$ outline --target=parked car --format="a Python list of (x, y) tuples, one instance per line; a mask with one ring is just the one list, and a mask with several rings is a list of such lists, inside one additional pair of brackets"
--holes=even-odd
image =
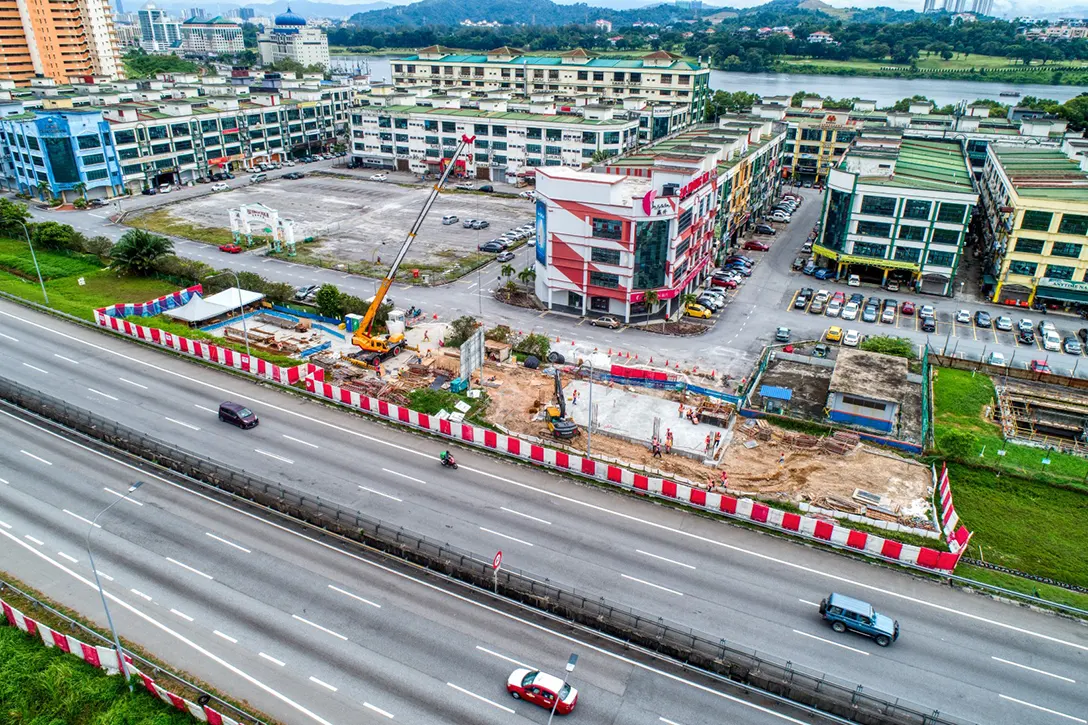
[(842, 302), (836, 299), (831, 299), (828, 304), (824, 314), (829, 317), (837, 317), (841, 314), (842, 308)]
[(910, 301), (904, 301), (900, 307), (900, 313), (904, 315), (910, 316), (914, 315), (916, 309), (914, 303)]
[(1043, 320), (1038, 324), (1038, 328), (1040, 335), (1045, 336), (1049, 332), (1057, 336), (1057, 330), (1054, 324), (1047, 320)]
[(931, 318), (935, 317), (935, 309), (932, 305), (924, 304), (919, 308), (918, 313), (919, 317), (927, 317)]
[(1006, 365), (1006, 361), (1004, 355), (999, 352), (991, 352), (987, 358), (987, 363), (991, 365), (1004, 366)]
[(1050, 374), (1051, 370), (1045, 360), (1032, 360), (1030, 364), (1030, 370), (1034, 372)]
[(851, 287), (860, 287), (861, 283), (859, 275), (855, 274), (852, 274), (848, 276), (847, 285)]
[(775, 338), (776, 342), (782, 342), (784, 343), (789, 342), (790, 338), (791, 332), (790, 328), (782, 326), (776, 327)]
[(739, 285), (735, 278), (720, 276), (713, 276), (711, 279), (711, 284), (716, 287), (723, 287), (729, 289), (734, 289)]
[(513, 260), (515, 257), (514, 253), (509, 251), (504, 251), (497, 256), (496, 259), (499, 262), (507, 262)]
[(758, 234), (769, 235), (775, 235), (776, 231), (773, 227), (768, 224), (764, 223), (758, 223), (755, 228), (755, 232)]
[(936, 322), (934, 317), (930, 316), (919, 316), (919, 323), (921, 331), (929, 333), (936, 331)]
[(840, 316), (843, 320), (852, 321), (857, 319), (860, 310), (859, 305), (855, 302), (851, 301), (844, 305)]
[(709, 309), (713, 312), (717, 312), (724, 308), (725, 304), (724, 300), (714, 295), (703, 293), (698, 296), (696, 300), (697, 303)]
[(984, 327), (988, 328), (992, 326), (992, 319), (990, 313), (980, 310), (975, 312), (974, 319), (975, 325), (979, 327)]
[(388, 173), (378, 173), (370, 176), (369, 180), (374, 181), (385, 182), (388, 178)]
[(813, 276), (817, 270), (817, 266), (815, 260), (809, 259), (803, 266), (802, 273), (809, 276)]
[(834, 271), (828, 268), (819, 268), (814, 272), (814, 277), (819, 280), (825, 280), (834, 277)]
[(466, 190), (470, 191), (475, 190), (474, 184), (466, 182), (455, 184), (455, 188), (461, 190)]
[(1047, 351), (1058, 352), (1061, 350), (1061, 340), (1057, 334), (1051, 331), (1047, 331), (1043, 333), (1041, 338), (1043, 349)]
[(309, 285), (307, 286), (301, 286), (297, 288), (294, 296), (296, 300), (302, 301), (310, 295), (317, 292), (319, 285)]
[(804, 309), (811, 299), (814, 293), (813, 289), (807, 287), (801, 289), (795, 298), (793, 307), (796, 309)]
[(812, 300), (812, 302), (809, 307), (809, 314), (823, 314), (827, 304), (826, 299), (818, 296)]
[(754, 265), (756, 259), (743, 255), (731, 255), (724, 260), (725, 264), (733, 263), (738, 261), (750, 266)]
[(1083, 344), (1088, 344), (1088, 328), (1080, 328), (1077, 333), (1079, 338)]
[(841, 342), (844, 332), (842, 328), (838, 326), (832, 326), (827, 331), (825, 337), (828, 342)]
[(1034, 329), (1030, 326), (1026, 328), (1019, 328), (1017, 334), (1017, 341), (1022, 344), (1029, 345), (1035, 345), (1035, 336)]
[(829, 597), (821, 601), (819, 611), (822, 617), (831, 623), (832, 630), (841, 633), (850, 630), (873, 638), (878, 645), (884, 647), (888, 646), (898, 638), (900, 630), (898, 622), (875, 611), (871, 605), (863, 601), (832, 592)]
[(896, 320), (896, 308), (894, 307), (885, 307), (881, 315), (880, 323), (887, 324), (894, 324)]
[(173, 187), (169, 184), (163, 184), (158, 187), (158, 193), (165, 194), (171, 192)]
[(711, 310), (697, 303), (688, 303), (684, 309), (684, 313), (689, 316), (697, 318), (710, 318), (712, 314)]
[(775, 211), (769, 216), (772, 221), (783, 223), (789, 223), (791, 220), (791, 216), (783, 211)]
[(970, 324), (971, 320), (971, 315), (969, 311), (970, 310), (962, 309), (956, 312), (955, 318), (955, 322), (961, 324)]
[(473, 225), (479, 220), (473, 219), (465, 219), (462, 223), (463, 228), (473, 228)]
[(522, 699), (562, 715), (568, 715), (577, 704), (578, 691), (558, 677), (526, 668), (518, 668), (508, 677), (507, 690), (514, 699)]
[(234, 254), (243, 253), (243, 248), (236, 244), (225, 244), (219, 246), (219, 250), (223, 252)]
[(519, 197), (530, 200), (535, 200), (536, 192), (532, 190), (527, 190), (519, 193)]
[(485, 184), (478, 187), (478, 191), (485, 192), (489, 193), (494, 191), (494, 187), (489, 184)]
[(228, 190), (229, 186), (225, 183), (220, 182), (218, 183), (214, 183), (210, 188), (212, 192), (216, 192)]
[(892, 279), (888, 279), (885, 284), (885, 288), (889, 291), (895, 292), (900, 290), (900, 284), (898, 280)]
[(796, 257), (791, 264), (791, 270), (796, 271), (802, 270), (804, 266), (806, 261), (804, 257)]
[(770, 245), (756, 240), (748, 240), (743, 246), (743, 250), (762, 251), (767, 251), (770, 249)]
[(505, 245), (502, 243), (495, 240), (483, 243), (478, 246), (478, 250), (487, 253), (498, 253), (505, 250)]
[(305, 178), (305, 174), (300, 172), (288, 172), (281, 177), (288, 180), (299, 180)]
[(856, 347), (859, 345), (861, 337), (859, 331), (851, 329), (846, 332), (842, 341), (842, 345), (852, 347)]
[(867, 304), (862, 313), (862, 320), (866, 322), (876, 322), (879, 312), (877, 305)]
[(995, 318), (994, 325), (998, 331), (1012, 331), (1013, 327), (1013, 323), (1011, 317), (1003, 315)]
[(1079, 340), (1073, 336), (1067, 336), (1063, 342), (1063, 349), (1065, 353), (1075, 355), (1080, 355), (1083, 349)]
[(850, 295), (849, 300), (851, 302), (853, 302), (860, 306), (864, 304), (864, 295), (859, 292), (855, 292)]
[(601, 317), (593, 318), (590, 322), (591, 325), (599, 327), (604, 327), (610, 329), (617, 329), (621, 327), (623, 323), (615, 317), (606, 315)]
[(450, 214), (452, 215), (444, 215), (441, 221), (443, 225), (451, 225), (457, 223), (459, 220), (458, 216)]
[(484, 220), (473, 220), (471, 227), (472, 229), (479, 230), (489, 228), (490, 225), (488, 221)]
[(752, 273), (749, 266), (740, 264), (726, 266), (726, 269), (733, 271), (739, 274), (744, 277), (750, 277)]

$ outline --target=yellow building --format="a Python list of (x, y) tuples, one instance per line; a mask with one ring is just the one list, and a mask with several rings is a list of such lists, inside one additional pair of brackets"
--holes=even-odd
[(995, 302), (1026, 306), (1038, 302), (1057, 309), (1088, 308), (1088, 174), (1059, 150), (990, 145), (981, 183), (982, 233), (986, 253), (982, 289)]
[(95, 75), (116, 78), (121, 77), (121, 64), (109, 0), (0, 0), (0, 79), (13, 80), (20, 86), (28, 85), (34, 76), (49, 77), (59, 83), (68, 83), (70, 78)]

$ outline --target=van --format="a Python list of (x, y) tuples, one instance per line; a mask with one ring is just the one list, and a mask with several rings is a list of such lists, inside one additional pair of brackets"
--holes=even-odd
[(250, 175), (249, 180), (250, 183), (259, 183), (267, 180), (267, 174), (263, 173), (255, 173)]
[(887, 647), (898, 638), (900, 629), (897, 621), (875, 611), (870, 604), (841, 594), (833, 593), (820, 603), (819, 610), (824, 619), (830, 622), (833, 630), (842, 634), (848, 629), (873, 638), (880, 647)]
[(257, 426), (259, 421), (255, 413), (246, 407), (240, 404), (227, 401), (220, 404), (218, 414), (220, 421), (227, 422), (244, 429), (252, 428)]
[(442, 217), (442, 225), (451, 225), (457, 223), (459, 220), (458, 216), (454, 215), (446, 215)]

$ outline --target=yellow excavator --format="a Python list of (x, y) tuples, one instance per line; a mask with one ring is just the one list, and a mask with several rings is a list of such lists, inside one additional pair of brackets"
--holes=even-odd
[(556, 438), (569, 440), (580, 434), (578, 426), (567, 416), (565, 400), (559, 372), (557, 368), (554, 372), (554, 390), (555, 404), (547, 406), (545, 410), (545, 418), (549, 432)]
[(398, 270), (438, 195), (451, 173), (460, 154), (474, 143), (475, 136), (462, 135), (461, 139), (438, 180), (434, 185), (399, 251), (371, 302), (363, 319), (353, 335), (352, 343), (364, 351), (373, 353), (371, 360), (383, 360), (396, 355), (403, 349), (405, 338), (403, 325), (390, 325), (391, 329), (388, 334), (378, 335), (371, 333), (375, 318), (393, 282)]

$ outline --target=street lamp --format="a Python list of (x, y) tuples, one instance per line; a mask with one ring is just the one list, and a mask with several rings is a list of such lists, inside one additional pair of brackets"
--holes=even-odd
[(236, 284), (235, 288), (237, 292), (244, 336), (247, 356), (250, 356), (250, 349), (248, 339), (248, 332), (241, 292), (239, 279), (237, 273), (231, 269), (226, 270), (226, 271), (214, 274), (204, 278), (205, 281), (224, 274), (233, 274)]
[(48, 296), (45, 288), (44, 283), (40, 269), (30, 237), (28, 229), (25, 223), (15, 220), (24, 230), (24, 234), (28, 243), (41, 288), (45, 304), (49, 304)]
[[(574, 671), (578, 658), (577, 654), (572, 653), (566, 665), (564, 678), (563, 679), (563, 686), (567, 686), (567, 677)], [(563, 688), (562, 686), (559, 692), (556, 693), (556, 698), (549, 716), (548, 725), (551, 725), (560, 697)]]
[(135, 481), (125, 494), (108, 505), (95, 516), (88, 527), (85, 539), (86, 548), (90, 565), (95, 577), (95, 581), (99, 592), (116, 649), (121, 671), (129, 687), (130, 692), (134, 691), (130, 679), (130, 675), (119, 640), (118, 634), (111, 617), (104, 591), (101, 585), (99, 574), (94, 561), (90, 545), (90, 536), (97, 524), (98, 519), (120, 501), (127, 498), (143, 485), (143, 481)]

